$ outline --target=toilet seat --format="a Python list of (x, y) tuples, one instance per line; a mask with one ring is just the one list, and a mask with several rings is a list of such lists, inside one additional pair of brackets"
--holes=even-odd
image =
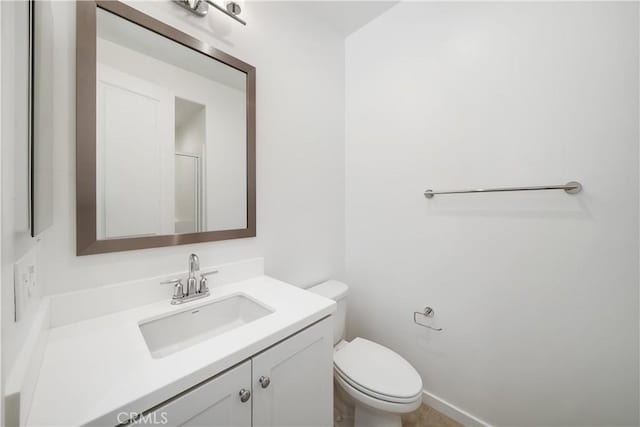
[(335, 379), (339, 386), (356, 402), (356, 406), (361, 405), (372, 408), (376, 410), (391, 414), (401, 414), (413, 412), (421, 405), (422, 401), (421, 397), (419, 396), (411, 402), (405, 403), (399, 403), (391, 402), (374, 397), (355, 388), (345, 381), (344, 378), (336, 372)]
[[(356, 392), (364, 399), (368, 400), (373, 399), (391, 404), (393, 412), (404, 412), (403, 407), (407, 405), (414, 406), (416, 402), (420, 403), (422, 392), (422, 381), (417, 371), (404, 359), (399, 355), (386, 347), (362, 338), (357, 338), (349, 343), (337, 347), (334, 356), (334, 369), (336, 378), (346, 389), (349, 393)], [(374, 402), (379, 405), (383, 402)]]
[(342, 373), (339, 369), (334, 366), (334, 377), (344, 385), (346, 385), (363, 394), (370, 398), (395, 404), (410, 404), (421, 398), (421, 392), (412, 397), (408, 398), (401, 398), (394, 396), (387, 395), (375, 392), (355, 382)]

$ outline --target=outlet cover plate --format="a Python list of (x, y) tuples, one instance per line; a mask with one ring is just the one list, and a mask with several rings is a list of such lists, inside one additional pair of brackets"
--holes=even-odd
[(34, 297), (37, 290), (37, 270), (36, 247), (29, 250), (21, 259), (14, 264), (14, 321), (17, 322), (21, 320), (26, 312), (33, 303)]

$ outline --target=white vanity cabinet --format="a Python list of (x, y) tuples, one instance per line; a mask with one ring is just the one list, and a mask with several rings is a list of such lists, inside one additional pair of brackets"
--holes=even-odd
[(332, 319), (328, 318), (255, 356), (252, 360), (253, 368), (253, 427), (274, 426), (333, 426), (333, 332)]
[(239, 396), (239, 390), (245, 390), (250, 394), (251, 366), (251, 361), (249, 360), (203, 384), (176, 397), (151, 413), (143, 415), (139, 422), (143, 424), (174, 426), (205, 427), (238, 427), (251, 426), (251, 418), (252, 414), (250, 399), (243, 403)]
[(144, 415), (140, 422), (160, 423), (169, 426), (210, 427), (293, 426), (297, 427), (308, 426), (331, 426), (333, 413), (333, 331), (330, 317), (303, 330), (256, 355), (250, 359), (198, 386), (184, 392), (153, 411)]

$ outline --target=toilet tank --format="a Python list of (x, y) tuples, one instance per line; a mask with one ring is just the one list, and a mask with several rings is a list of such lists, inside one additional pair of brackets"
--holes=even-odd
[(345, 338), (346, 312), (347, 308), (347, 302), (346, 297), (348, 289), (347, 285), (341, 282), (334, 280), (330, 280), (308, 288), (307, 290), (324, 297), (334, 300), (337, 305), (337, 310), (332, 317), (333, 317), (334, 329), (334, 345)]

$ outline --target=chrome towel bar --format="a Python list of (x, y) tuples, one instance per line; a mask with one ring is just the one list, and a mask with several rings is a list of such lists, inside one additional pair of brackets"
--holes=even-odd
[(511, 187), (501, 188), (479, 189), (460, 190), (452, 191), (435, 191), (428, 189), (424, 192), (424, 196), (429, 199), (433, 198), (435, 195), (450, 194), (484, 193), (491, 192), (502, 192), (525, 191), (554, 190), (563, 190), (569, 194), (576, 194), (582, 191), (582, 185), (578, 182), (572, 181), (562, 185), (533, 186), (527, 187)]

